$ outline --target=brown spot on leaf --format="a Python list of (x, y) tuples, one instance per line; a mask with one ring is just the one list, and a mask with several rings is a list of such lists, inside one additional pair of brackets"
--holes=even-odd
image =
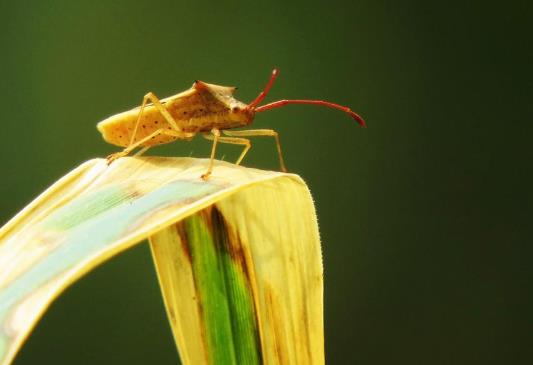
[(173, 226), (176, 232), (176, 233), (180, 238), (180, 243), (182, 248), (182, 252), (184, 253), (187, 258), (189, 262), (192, 262), (192, 258), (189, 244), (187, 235), (183, 224), (179, 223), (178, 223)]
[(282, 329), (275, 324), (282, 324), (280, 316), (279, 318), (279, 313), (276, 309), (279, 305), (278, 301), (276, 300), (274, 290), (269, 284), (265, 283), (265, 298), (267, 303), (265, 308), (267, 309), (266, 314), (268, 317), (266, 323), (273, 324), (272, 328), (272, 340), (273, 342), (275, 355), (278, 360), (277, 363), (282, 364), (288, 363), (288, 359), (284, 358), (285, 351), (283, 351), (285, 337)]

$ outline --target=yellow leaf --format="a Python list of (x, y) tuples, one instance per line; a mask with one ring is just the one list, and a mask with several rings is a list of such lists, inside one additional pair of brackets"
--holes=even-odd
[[(207, 161), (188, 158), (146, 158), (121, 158), (108, 167), (104, 159), (88, 161), (61, 179), (0, 229), (0, 364), (9, 364), (46, 308), (66, 287), (104, 261), (149, 237), (170, 322), (184, 364), (214, 364), (217, 360), (237, 363), (261, 361), (266, 364), (323, 364), (322, 273), (320, 246), (313, 204), (306, 186), (297, 175), (249, 169), (218, 161), (211, 179), (204, 181), (199, 177), (206, 169)], [(216, 331), (225, 327), (224, 335)]]

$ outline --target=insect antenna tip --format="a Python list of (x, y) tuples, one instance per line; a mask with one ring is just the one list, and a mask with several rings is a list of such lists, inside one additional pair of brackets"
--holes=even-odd
[(350, 110), (349, 112), (348, 112), (351, 117), (359, 124), (361, 128), (367, 128), (367, 125), (365, 121), (361, 116), (354, 112)]

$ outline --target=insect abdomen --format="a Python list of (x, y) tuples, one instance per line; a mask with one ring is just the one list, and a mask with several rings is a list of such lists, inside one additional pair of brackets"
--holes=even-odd
[[(213, 113), (190, 108), (186, 109), (173, 110), (169, 108), (169, 111), (182, 131), (195, 133), (202, 132), (208, 132), (215, 128), (223, 129), (234, 128), (247, 125), (251, 122), (251, 119), (245, 115), (237, 115), (229, 110), (224, 110)], [(105, 141), (112, 144), (123, 147), (127, 147), (130, 143), (137, 119), (139, 111), (136, 109), (124, 113), (118, 114), (98, 123), (97, 128), (102, 134)], [(168, 123), (155, 107), (151, 106), (144, 110), (136, 132), (134, 142), (141, 140), (161, 128), (169, 130), (173, 130), (172, 126)], [(162, 134), (152, 138), (140, 145), (145, 146), (150, 146), (168, 143), (181, 138)]]
[[(139, 112), (138, 108), (130, 111), (118, 114), (98, 123), (97, 128), (102, 134), (105, 141), (118, 146), (127, 147), (130, 143)], [(134, 142), (138, 141), (148, 136), (159, 129), (172, 129), (171, 125), (167, 123), (163, 117), (155, 108), (150, 106), (144, 110), (136, 132)], [(150, 139), (141, 145), (148, 146), (169, 143), (179, 138), (163, 134)]]
[[(160, 111), (152, 104), (148, 104), (144, 109), (136, 131), (135, 126), (141, 108), (136, 108), (129, 111), (112, 116), (97, 124), (98, 130), (102, 133), (104, 140), (112, 144), (124, 147), (130, 146), (130, 142), (140, 141), (160, 129), (172, 130), (174, 135), (167, 135), (163, 134), (155, 136), (139, 145), (144, 146), (150, 146), (172, 142), (177, 139), (189, 139), (189, 136), (176, 136), (180, 131), (189, 133), (208, 132), (214, 128), (227, 129), (245, 126), (251, 123), (254, 115), (253, 111), (246, 109), (246, 105), (232, 98), (222, 101), (211, 93), (219, 91), (210, 91), (205, 88), (196, 89), (194, 87), (188, 91), (166, 99), (161, 100), (161, 104), (173, 118), (178, 129), (177, 131), (163, 116)], [(132, 141), (132, 136), (135, 132), (135, 137)]]

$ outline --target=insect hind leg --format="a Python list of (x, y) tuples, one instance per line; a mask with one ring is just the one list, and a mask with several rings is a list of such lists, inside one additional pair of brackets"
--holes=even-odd
[(134, 143), (136, 135), (144, 109), (149, 100), (152, 104), (174, 131), (179, 132), (184, 135), (192, 137), (193, 133), (187, 133), (182, 131), (173, 117), (163, 105), (160, 101), (158, 97), (152, 92), (148, 92), (143, 98), (143, 100), (131, 138), (130, 145)]
[(143, 146), (137, 155), (144, 153), (151, 146), (144, 146), (143, 145), (148, 141), (162, 134), (169, 135), (169, 136), (178, 137), (182, 135), (182, 134), (173, 130), (169, 130), (164, 128), (160, 128), (142, 139), (131, 144), (122, 151), (109, 155), (107, 158), (108, 165), (118, 158), (123, 157), (127, 155), (136, 148), (140, 146)]
[(147, 151), (149, 150), (151, 146), (146, 146), (144, 147), (134, 154), (134, 157), (137, 157), (142, 155)]
[[(123, 151), (112, 154), (107, 157), (108, 163), (109, 164), (113, 161), (121, 157), (128, 155), (135, 148), (143, 144), (150, 139), (155, 137), (161, 134), (165, 134), (183, 138), (192, 138), (195, 133), (188, 133), (181, 130), (175, 120), (165, 107), (162, 104), (157, 96), (152, 92), (148, 92), (143, 98), (143, 99), (132, 134), (130, 138), (129, 145)], [(164, 118), (171, 128), (170, 130), (166, 130), (158, 129), (148, 136), (138, 141), (136, 139), (138, 128), (145, 108), (148, 102), (151, 102), (152, 104)], [(137, 155), (141, 155), (142, 153), (146, 152), (147, 148), (143, 148)]]

